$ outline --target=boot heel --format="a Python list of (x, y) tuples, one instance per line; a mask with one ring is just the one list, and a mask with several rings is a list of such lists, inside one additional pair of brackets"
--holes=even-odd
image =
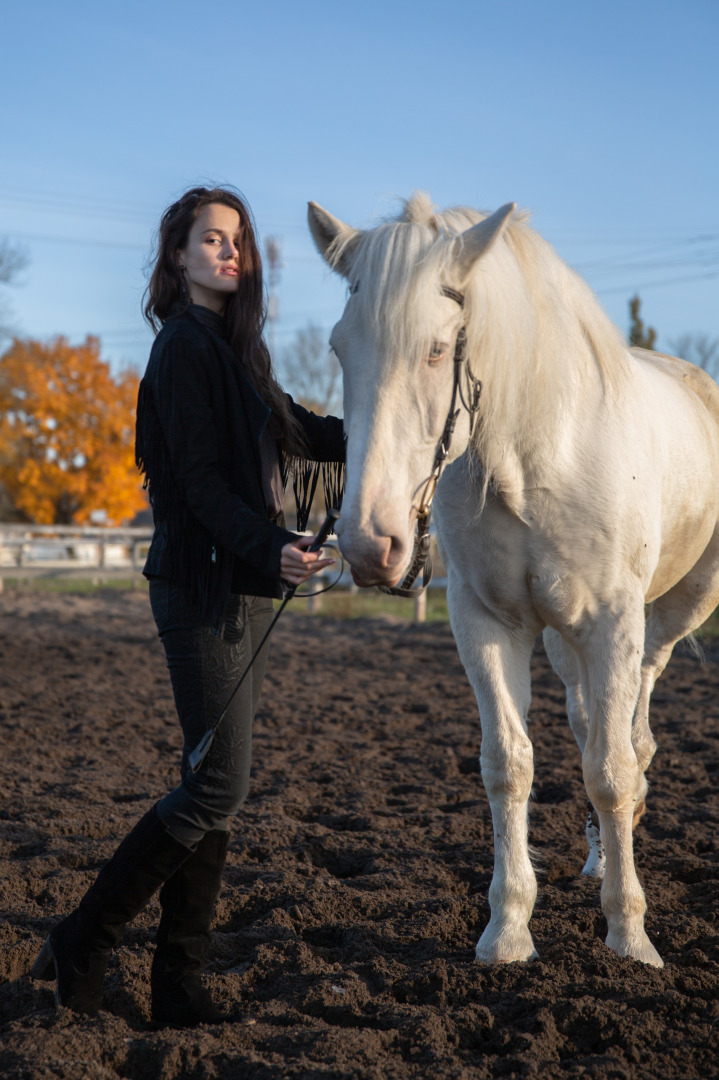
[(55, 980), (55, 960), (49, 936), (45, 942), (41, 951), (30, 970), (31, 976), (35, 979), (47, 981)]

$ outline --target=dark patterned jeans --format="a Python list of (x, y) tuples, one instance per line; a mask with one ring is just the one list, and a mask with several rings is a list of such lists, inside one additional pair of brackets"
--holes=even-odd
[(157, 578), (150, 581), (150, 603), (165, 651), (177, 710), (184, 737), (180, 785), (159, 802), (156, 811), (176, 840), (193, 848), (207, 831), (228, 828), (228, 818), (236, 814), (247, 796), (250, 776), (252, 723), (259, 701), (269, 648), (268, 640), (231, 704), (197, 773), (191, 771), (187, 757), (220, 715), (273, 618), (272, 599), (232, 594), (228, 601), (221, 630), (215, 631), (201, 622), (184, 590), (173, 582)]

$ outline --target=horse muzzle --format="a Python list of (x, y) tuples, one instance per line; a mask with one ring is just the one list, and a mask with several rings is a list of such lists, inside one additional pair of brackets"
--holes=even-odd
[(408, 558), (410, 549), (406, 540), (396, 537), (360, 533), (344, 529), (339, 539), (341, 553), (350, 565), (353, 579), (359, 587), (385, 586), (393, 586), (400, 580)]

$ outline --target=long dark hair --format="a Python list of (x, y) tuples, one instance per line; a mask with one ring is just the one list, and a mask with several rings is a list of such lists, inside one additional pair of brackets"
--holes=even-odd
[(177, 251), (186, 247), (192, 226), (203, 207), (212, 204), (221, 204), (236, 210), (240, 220), (239, 265), (239, 288), (228, 297), (225, 313), (229, 342), (245, 373), (272, 412), (273, 433), (287, 455), (305, 456), (306, 448), (304, 435), (274, 374), (269, 352), (263, 338), (266, 315), (261, 257), (257, 244), (251, 212), (243, 197), (231, 188), (217, 187), (194, 187), (166, 209), (162, 216), (157, 236), (157, 249), (152, 272), (145, 294), (144, 316), (156, 333), (181, 303), (189, 304), (177, 258)]

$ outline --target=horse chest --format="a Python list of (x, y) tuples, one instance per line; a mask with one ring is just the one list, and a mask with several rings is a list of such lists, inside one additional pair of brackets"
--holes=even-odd
[(505, 511), (488, 502), (481, 514), (462, 528), (457, 528), (455, 517), (445, 509), (437, 513), (437, 526), (441, 552), (449, 577), (466, 585), (501, 622), (514, 626), (525, 625), (533, 615), (527, 580), (529, 554), (525, 527)]

